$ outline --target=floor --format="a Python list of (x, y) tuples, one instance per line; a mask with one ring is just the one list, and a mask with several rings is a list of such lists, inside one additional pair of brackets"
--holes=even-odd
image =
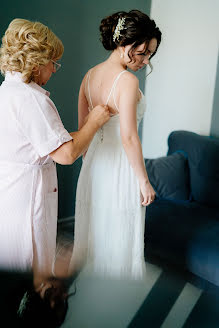
[[(148, 258), (147, 267), (147, 277), (145, 281), (139, 282), (101, 280), (86, 274), (86, 272), (79, 275), (70, 288), (70, 292), (74, 290), (76, 285), (76, 294), (69, 298), (69, 307), (67, 316), (61, 328), (121, 328), (125, 327), (132, 328), (144, 327), (153, 328), (219, 328), (219, 287), (199, 279), (187, 273), (183, 272), (169, 265), (165, 265)], [(24, 275), (4, 272), (0, 272), (1, 285), (0, 288), (0, 317), (1, 323), (6, 322), (0, 327), (22, 327), (17, 324), (16, 319), (16, 315), (17, 305), (26, 288), (30, 287), (32, 283), (32, 275), (28, 274)], [(73, 242), (73, 221), (66, 221), (60, 222), (58, 226), (58, 251), (57, 258), (60, 265), (56, 268), (58, 273), (63, 274), (67, 259), (62, 255), (67, 253), (70, 259)]]
[[(182, 272), (172, 266), (161, 264), (151, 259), (147, 264), (147, 277), (145, 281), (141, 282), (119, 281), (101, 280), (86, 274), (86, 272), (81, 274), (71, 287), (73, 291), (76, 283), (77, 293), (69, 299), (69, 309), (64, 323), (61, 327), (66, 328), (74, 327), (77, 328), (103, 328), (121, 328), (125, 327), (134, 328), (140, 327), (159, 328), (219, 328), (219, 287), (204, 281), (188, 273)], [(59, 240), (71, 243), (73, 236), (73, 224), (72, 221), (60, 224), (59, 229)]]

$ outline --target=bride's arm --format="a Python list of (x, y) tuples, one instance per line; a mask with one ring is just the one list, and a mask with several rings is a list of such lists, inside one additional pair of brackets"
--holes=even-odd
[[(78, 130), (79, 130), (83, 127), (86, 122), (88, 118), (89, 111), (88, 109), (89, 105), (86, 98), (85, 94), (85, 90), (87, 79), (87, 74), (86, 74), (81, 84), (79, 92), (78, 101)], [(82, 156), (83, 160), (86, 154), (87, 150), (87, 149), (86, 149), (83, 154)]]
[(119, 102), (120, 122), (120, 126), (122, 142), (130, 164), (133, 168), (136, 175), (139, 181), (139, 183), (143, 200), (142, 205), (149, 205), (151, 201), (153, 201), (155, 197), (155, 193), (149, 181), (144, 162), (142, 151), (141, 143), (138, 135), (137, 126), (136, 110), (137, 108), (137, 101), (139, 97), (139, 84), (138, 80), (135, 76), (130, 73), (126, 78), (123, 78), (123, 84), (119, 83), (120, 87), (118, 90), (119, 94), (118, 104)]
[(81, 84), (78, 99), (78, 130), (80, 130), (85, 123), (87, 117), (89, 113), (88, 107), (89, 107), (85, 94), (85, 88), (87, 76), (87, 74), (86, 74)]

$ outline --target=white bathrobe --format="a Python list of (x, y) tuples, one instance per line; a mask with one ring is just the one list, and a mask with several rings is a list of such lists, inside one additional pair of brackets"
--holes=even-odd
[(42, 272), (51, 272), (55, 252), (56, 242), (57, 212), (57, 177), (55, 164), (48, 154), (64, 143), (72, 139), (70, 135), (65, 129), (55, 106), (49, 97), (49, 93), (33, 82), (27, 84), (22, 81), (21, 73), (16, 72), (12, 73), (7, 72), (5, 80), (0, 87), (0, 209), (0, 269), (13, 270), (30, 270), (33, 266)]

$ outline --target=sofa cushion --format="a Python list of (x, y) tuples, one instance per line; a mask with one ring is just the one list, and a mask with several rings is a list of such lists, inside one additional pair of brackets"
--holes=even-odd
[(189, 172), (188, 165), (186, 157), (182, 154), (177, 152), (168, 156), (152, 159), (145, 159), (145, 164), (149, 179), (156, 193), (156, 196), (171, 200), (189, 200), (190, 193), (189, 182)]
[(190, 183), (192, 196), (194, 200), (202, 204), (210, 206), (219, 207), (219, 139), (205, 136), (198, 135), (198, 134), (186, 131), (173, 131), (169, 136), (168, 141), (169, 149), (168, 154), (171, 154), (177, 151), (185, 152), (188, 156), (189, 169), (190, 175)]

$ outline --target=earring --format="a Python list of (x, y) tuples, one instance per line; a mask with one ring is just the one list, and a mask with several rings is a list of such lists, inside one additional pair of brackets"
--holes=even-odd
[(124, 56), (124, 54), (122, 52), (120, 55), (120, 58), (123, 58)]

